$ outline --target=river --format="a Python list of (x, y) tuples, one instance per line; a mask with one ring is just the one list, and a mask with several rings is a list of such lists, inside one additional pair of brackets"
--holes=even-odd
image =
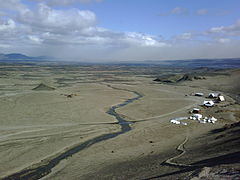
[(130, 122), (121, 117), (115, 110), (119, 108), (127, 105), (143, 97), (144, 96), (135, 91), (113, 87), (109, 85), (106, 85), (109, 87), (113, 89), (125, 91), (127, 91), (135, 94), (136, 96), (132, 98), (128, 99), (122, 103), (116, 105), (111, 107), (106, 113), (110, 115), (115, 117), (117, 121), (117, 124), (120, 125), (121, 129), (119, 132), (116, 132), (102, 135), (89, 140), (82, 143), (72, 148), (57, 156), (50, 160), (47, 164), (39, 165), (38, 167), (34, 168), (28, 168), (4, 178), (2, 179), (7, 180), (17, 180), (15, 179), (27, 180), (29, 179), (34, 180), (42, 178), (50, 173), (53, 168), (58, 164), (59, 164), (61, 160), (65, 159), (95, 144), (106, 140), (111, 139), (117, 136), (125, 133), (131, 130), (131, 126), (129, 125), (133, 122)]

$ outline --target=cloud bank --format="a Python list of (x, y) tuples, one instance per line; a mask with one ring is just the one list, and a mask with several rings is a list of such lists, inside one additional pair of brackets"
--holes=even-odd
[[(68, 58), (81, 61), (86, 61), (90, 60), (95, 61), (128, 60), (144, 60), (179, 59), (213, 57), (223, 56), (226, 57), (240, 56), (234, 47), (231, 51), (231, 47), (240, 44), (237, 39), (240, 35), (240, 20), (229, 26), (212, 27), (204, 32), (187, 32), (175, 36), (170, 39), (165, 39), (162, 37), (144, 33), (134, 32), (119, 32), (106, 28), (97, 26), (97, 16), (94, 12), (70, 7), (70, 5), (78, 3), (100, 3), (100, 0), (47, 0), (43, 1), (37, 0), (28, 0), (27, 2), (35, 4), (30, 5), (19, 0), (0, 0), (0, 44), (1, 52), (17, 52), (26, 53), (30, 55), (49, 55), (67, 59)], [(171, 14), (178, 15), (186, 15), (190, 12), (186, 9), (180, 7), (172, 9)], [(209, 13), (206, 9), (200, 9), (197, 13), (200, 15), (205, 15)], [(219, 53), (221, 49), (225, 49), (225, 53)], [(53, 8), (56, 6), (66, 7), (68, 8)]]

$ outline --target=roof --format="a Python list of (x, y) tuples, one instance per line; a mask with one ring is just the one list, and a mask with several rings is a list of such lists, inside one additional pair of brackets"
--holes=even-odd
[(201, 114), (192, 114), (194, 115), (190, 116), (190, 119), (193, 120), (201, 120), (202, 116)]
[(180, 122), (176, 120), (170, 120), (170, 122), (176, 124), (180, 124)]
[(204, 100), (203, 105), (208, 106), (209, 106), (209, 107), (214, 105), (214, 102), (212, 101), (205, 101)]
[(220, 101), (225, 101), (225, 100), (224, 96), (220, 96), (218, 97)]
[(200, 118), (202, 118), (202, 115), (200, 114), (193, 114), (193, 117)]
[(205, 94), (201, 93), (195, 93), (195, 96), (203, 96)]
[(209, 93), (209, 97), (218, 97), (220, 94), (221, 93)]
[(213, 121), (217, 121), (217, 119), (213, 117), (211, 117), (210, 120)]

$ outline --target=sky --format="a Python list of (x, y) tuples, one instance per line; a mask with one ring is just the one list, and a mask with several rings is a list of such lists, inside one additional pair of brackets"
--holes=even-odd
[(207, 58), (235, 58), (240, 57), (240, 0), (130, 0), (0, 0), (0, 53), (22, 53), (31, 56), (52, 56), (63, 60), (90, 61), (132, 61), (155, 60), (173, 60)]

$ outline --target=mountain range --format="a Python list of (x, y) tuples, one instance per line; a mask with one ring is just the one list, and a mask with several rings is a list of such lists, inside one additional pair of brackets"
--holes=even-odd
[[(220, 59), (203, 59), (181, 60), (157, 60), (135, 61), (130, 61), (98, 62), (76, 62), (66, 61), (67, 63), (88, 64), (93, 64), (116, 65), (137, 66), (153, 66), (170, 67), (191, 68), (206, 68), (204, 67), (211, 68), (240, 68), (240, 58), (224, 58)], [(57, 59), (53, 57), (45, 56), (41, 56), (33, 57), (18, 53), (13, 53), (9, 54), (0, 54), (0, 62), (19, 62), (17, 63), (26, 62), (55, 62), (62, 63), (65, 61), (62, 59)]]
[(23, 54), (17, 53), (12, 53), (8, 54), (0, 54), (0, 61), (45, 61), (53, 59), (52, 57), (44, 56), (31, 57)]

